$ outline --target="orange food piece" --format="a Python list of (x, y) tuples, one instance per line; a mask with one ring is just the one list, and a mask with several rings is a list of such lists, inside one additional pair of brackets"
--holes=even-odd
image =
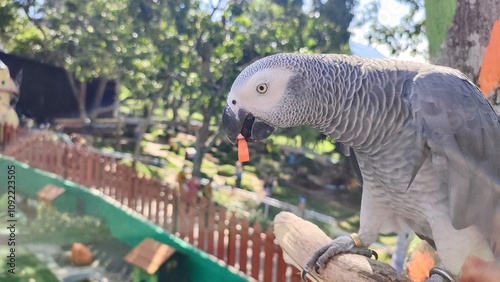
[(248, 145), (244, 137), (240, 134), (238, 136), (238, 160), (243, 163), (249, 161), (249, 154)]

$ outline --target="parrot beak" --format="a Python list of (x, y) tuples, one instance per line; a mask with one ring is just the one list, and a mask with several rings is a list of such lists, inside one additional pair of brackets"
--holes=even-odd
[(245, 137), (246, 141), (250, 141), (255, 142), (262, 140), (270, 136), (276, 129), (276, 128), (255, 117), (250, 113), (244, 110), (240, 109), (236, 115), (229, 106), (226, 106), (223, 113), (222, 122), (222, 127), (224, 131), (230, 142), (234, 144), (237, 142), (237, 138), (240, 133)]

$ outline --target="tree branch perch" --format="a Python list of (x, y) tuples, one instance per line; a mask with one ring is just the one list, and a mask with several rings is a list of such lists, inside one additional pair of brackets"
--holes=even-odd
[[(332, 241), (325, 233), (312, 223), (304, 220), (289, 212), (281, 212), (274, 218), (274, 233), (279, 244), (283, 250), (284, 258), (286, 262), (295, 266), (300, 269), (303, 269), (316, 250)], [(313, 271), (308, 276), (309, 278), (314, 277), (313, 281), (344, 281), (348, 282), (353, 281), (378, 281), (411, 282), (408, 278), (396, 272), (392, 267), (385, 263), (370, 259), (363, 256), (351, 254), (343, 254), (335, 257), (327, 264), (327, 267), (318, 274)]]

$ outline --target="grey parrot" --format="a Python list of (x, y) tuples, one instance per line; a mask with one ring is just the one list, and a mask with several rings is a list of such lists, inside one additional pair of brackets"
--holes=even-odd
[(229, 140), (235, 143), (240, 132), (248, 141), (259, 141), (268, 137), (278, 128), (308, 125), (337, 141), (357, 166), (363, 186), (359, 232), (353, 236), (341, 236), (316, 252), (307, 265), (305, 271), (318, 270), (324, 267), (330, 258), (340, 253), (355, 253), (369, 256), (373, 253), (365, 248), (375, 241), (379, 233), (413, 231), (434, 246), (443, 262), (442, 268), (432, 272), (428, 281), (443, 281), (459, 277), (462, 265), (468, 256), (473, 255), (491, 262), (500, 257), (500, 125), (499, 119), (479, 89), (459, 71), (447, 67), (385, 59), (365, 59), (350, 55), (275, 54), (261, 59), (246, 67), (235, 80), (230, 90), (223, 114), (222, 126)]

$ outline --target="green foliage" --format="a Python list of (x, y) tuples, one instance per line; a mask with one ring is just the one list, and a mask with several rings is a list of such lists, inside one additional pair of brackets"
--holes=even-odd
[(185, 149), (182, 147), (178, 147), (176, 151), (175, 151), (177, 155), (184, 157), (185, 155)]
[(261, 158), (256, 166), (258, 169), (256, 170), (256, 174), (259, 178), (264, 179), (271, 174), (273, 174), (277, 175), (280, 169), (280, 164), (272, 159), (266, 158)]
[(230, 191), (224, 190), (216, 190), (214, 194), (214, 200), (221, 205), (227, 208), (227, 210), (233, 213), (237, 216), (246, 216), (249, 220), (250, 224), (252, 225), (259, 221), (264, 230), (271, 224), (271, 220), (264, 215), (263, 209), (259, 208), (259, 204), (255, 201), (241, 198), (239, 198), (234, 194)]
[(7, 192), (5, 192), (1, 194), (0, 199), (0, 214), (5, 215), (7, 215), (8, 207), (8, 196), (9, 196)]
[[(139, 161), (135, 161), (135, 169), (139, 177), (151, 178), (162, 179), (162, 175), (160, 169), (160, 168), (151, 165), (147, 165)], [(132, 166), (133, 164), (133, 160), (131, 159), (126, 158), (119, 161), (119, 164), (127, 165), (128, 166)]]
[(245, 165), (244, 167), (243, 165), (243, 170), (247, 172), (254, 173), (255, 173), (256, 169), (255, 166)]
[(166, 163), (165, 167), (169, 169), (181, 170), (181, 167), (177, 166), (176, 164), (172, 162), (167, 159), (165, 159)]
[(269, 139), (266, 144), (266, 151), (269, 157), (270, 157), (274, 160), (277, 161), (281, 160), (282, 156), (282, 151), (280, 147), (281, 146), (279, 146), (273, 142), (273, 139)]
[(3, 260), (0, 264), (0, 281), (18, 282), (35, 281), (58, 281), (52, 272), (32, 253), (23, 247), (16, 248), (16, 269), (14, 274), (8, 272), (9, 268), (6, 257), (10, 254), (9, 248), (5, 246), (0, 246), (0, 256)]
[(101, 239), (105, 236), (109, 236), (109, 231), (100, 219), (90, 216), (83, 215), (83, 216), (60, 212), (53, 207), (40, 202), (37, 212), (38, 214), (36, 219), (29, 221), (27, 225), (22, 232), (22, 238), (24, 242), (31, 242), (63, 245), (75, 242), (90, 242), (96, 239)]
[(251, 182), (249, 178), (244, 175), (243, 175), (241, 183), (241, 188), (245, 190), (254, 192), (256, 190), (253, 183)]
[[(351, 23), (354, 0), (308, 1), (220, 1), (213, 5), (209, 2), (193, 0), (183, 1), (105, 0), (89, 1), (27, 1), (15, 0), (4, 12), (6, 16), (0, 25), (10, 31), (5, 46), (12, 53), (66, 67), (82, 81), (98, 77), (120, 80), (122, 112), (127, 115), (143, 115), (144, 111), (159, 114), (168, 112), (171, 117), (197, 120), (201, 122), (195, 146), (199, 153), (192, 162), (194, 175), (200, 173), (202, 156), (213, 143), (210, 128), (218, 127), (227, 92), (241, 69), (253, 61), (267, 55), (280, 52), (348, 53), (348, 28)], [(307, 139), (310, 135), (305, 133), (300, 136), (305, 144), (316, 141)], [(161, 98), (157, 95), (168, 80), (168, 87)], [(157, 103), (162, 110), (151, 109)]]
[(237, 160), (237, 152), (234, 146), (228, 142), (221, 142), (217, 147), (213, 147), (211, 150), (211, 154), (216, 158), (219, 160), (219, 164), (229, 164), (234, 165), (236, 160)]
[[(335, 141), (330, 138), (325, 136), (314, 129), (310, 127), (304, 126), (299, 127), (280, 129), (268, 139), (272, 142), (272, 146), (277, 145), (285, 145), (295, 147), (305, 147), (313, 151), (314, 153), (319, 154), (327, 155), (333, 158), (335, 151), (336, 146)], [(339, 161), (344, 155), (336, 155), (336, 160)]]
[(236, 175), (235, 174), (235, 169), (234, 165), (222, 165), (218, 167), (218, 169), (217, 174), (219, 175), (228, 177)]
[(358, 13), (360, 17), (354, 24), (360, 29), (365, 25), (368, 31), (365, 37), (371, 43), (386, 45), (392, 53), (397, 55), (409, 49), (414, 54), (419, 53), (417, 47), (421, 42), (425, 40), (426, 28), (425, 21), (424, 0), (399, 0), (397, 1), (407, 6), (407, 13), (402, 16), (399, 24), (392, 26), (382, 24), (378, 19), (379, 10), (382, 0), (371, 0), (361, 7), (358, 7)]

